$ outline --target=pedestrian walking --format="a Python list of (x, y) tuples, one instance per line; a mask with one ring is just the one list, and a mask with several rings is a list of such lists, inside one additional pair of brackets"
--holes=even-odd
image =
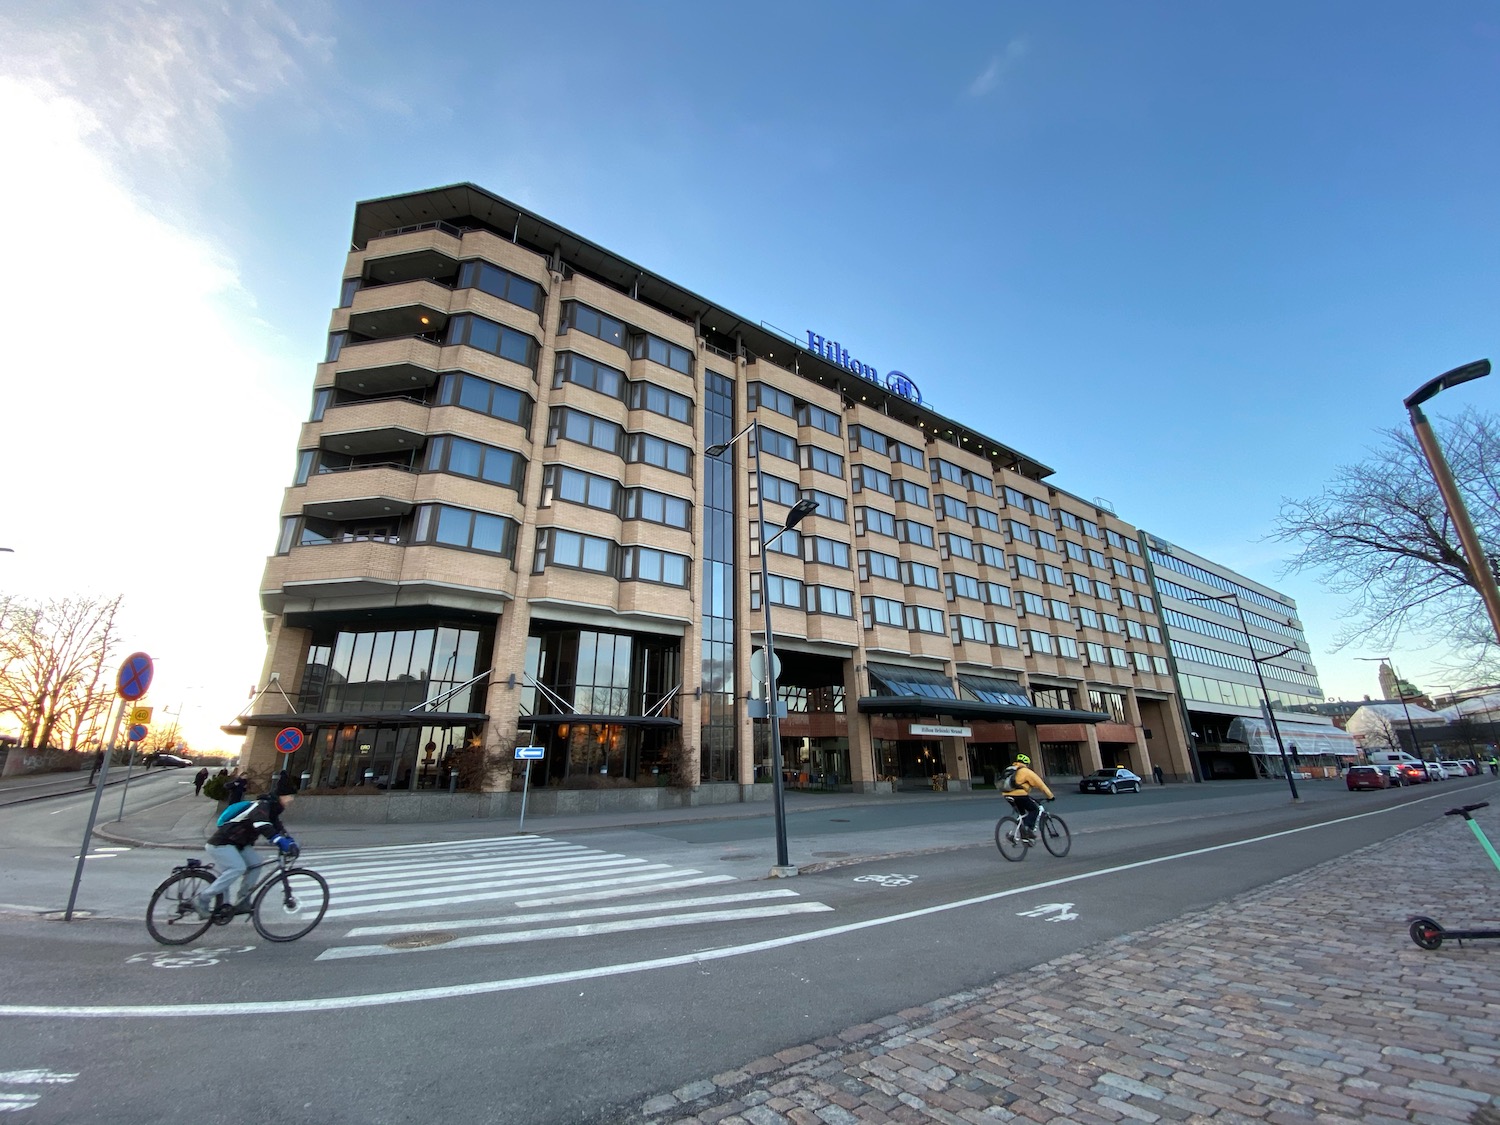
[(86, 786), (93, 784), (97, 774), (103, 764), (104, 758), (104, 751), (100, 750), (95, 754), (92, 766)]
[(242, 801), (248, 784), (248, 778), (237, 772), (230, 777), (225, 786), (226, 798), (228, 802), (232, 804)]
[(1160, 764), (1153, 764), (1152, 771), (1155, 783), (1159, 786), (1164, 784), (1164, 772)]
[(210, 776), (209, 770), (203, 766), (195, 775), (194, 780), (195, 796), (201, 795), (203, 786)]

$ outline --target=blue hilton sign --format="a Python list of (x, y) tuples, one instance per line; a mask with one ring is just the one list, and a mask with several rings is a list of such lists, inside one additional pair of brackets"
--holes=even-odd
[(917, 387), (904, 373), (897, 371), (887, 372), (883, 378), (876, 368), (851, 356), (848, 350), (835, 341), (829, 340), (809, 330), (807, 334), (807, 349), (849, 372), (919, 405), (923, 405), (923, 398)]

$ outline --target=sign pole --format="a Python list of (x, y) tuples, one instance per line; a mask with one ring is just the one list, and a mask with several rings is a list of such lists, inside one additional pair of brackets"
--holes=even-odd
[(127, 763), (127, 775), (122, 788), (122, 794), (116, 824), (122, 820), (128, 789), (133, 772), (133, 763), (138, 742), (132, 740), (129, 744), (129, 755)]
[(518, 825), (518, 832), (524, 830), (524, 824), (529, 786), (529, 775), (531, 762), (528, 758), (523, 777), (523, 795), (520, 814), (520, 821)]
[(119, 728), (124, 716), (126, 701), (120, 698), (117, 702), (116, 716), (110, 727), (110, 733), (98, 776), (95, 790), (64, 916), (64, 921), (71, 922), (85, 861), (106, 781), (109, 766)]
[(102, 762), (67, 905), (64, 914), (64, 921), (71, 922), (82, 874), (107, 777), (109, 763), (126, 709), (127, 702), (134, 702), (146, 694), (154, 675), (154, 665), (149, 655), (137, 651), (125, 659), (117, 673), (117, 709)]

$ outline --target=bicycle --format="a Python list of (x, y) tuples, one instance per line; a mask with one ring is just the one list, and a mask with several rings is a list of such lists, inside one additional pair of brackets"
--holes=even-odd
[(1050, 813), (1043, 802), (1039, 810), (1035, 833), (1029, 838), (1022, 836), (1019, 816), (1014, 815), (1002, 817), (997, 823), (995, 831), (996, 845), (1002, 856), (1009, 861), (1018, 862), (1025, 859), (1028, 851), (1039, 838), (1052, 856), (1060, 858), (1067, 855), (1071, 846), (1071, 835), (1065, 822), (1059, 817)]
[(226, 925), (236, 917), (248, 914), (257, 932), (269, 942), (290, 942), (303, 937), (319, 924), (329, 904), (329, 890), (326, 880), (314, 870), (293, 866), (301, 852), (294, 850), (257, 865), (254, 870), (273, 868), (248, 888), (238, 903), (225, 903), (223, 893), (216, 895), (214, 907), (207, 919), (198, 915), (192, 900), (217, 878), (213, 865), (194, 858), (172, 869), (173, 873), (154, 890), (148, 905), (145, 925), (153, 938), (163, 945), (182, 945), (196, 939), (212, 925)]

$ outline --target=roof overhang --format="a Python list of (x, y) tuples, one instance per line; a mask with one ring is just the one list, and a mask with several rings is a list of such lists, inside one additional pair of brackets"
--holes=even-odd
[(940, 699), (924, 696), (869, 696), (858, 699), (859, 713), (907, 717), (920, 716), (942, 716), (980, 720), (1008, 720), (1039, 724), (1084, 723), (1089, 725), (1114, 721), (1107, 713), (1028, 706), (974, 700)]

